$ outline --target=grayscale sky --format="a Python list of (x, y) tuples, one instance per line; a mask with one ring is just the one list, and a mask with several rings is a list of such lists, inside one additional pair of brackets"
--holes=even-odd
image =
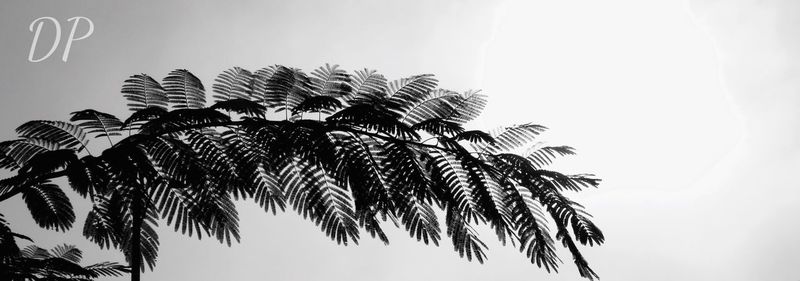
[[(187, 68), (201, 78), (209, 89), (216, 74), (233, 66), (255, 69), (277, 63), (309, 70), (331, 62), (351, 71), (366, 67), (378, 70), (390, 79), (425, 73), (437, 74), (441, 87), (457, 90), (480, 89), (490, 97), (484, 116), (471, 125), (482, 130), (505, 124), (532, 122), (551, 127), (545, 141), (577, 147), (579, 154), (556, 164), (567, 171), (595, 173), (604, 180), (601, 188), (574, 195), (588, 209), (607, 236), (606, 245), (583, 250), (602, 280), (797, 280), (800, 245), (800, 194), (796, 176), (800, 153), (800, 1), (723, 0), (491, 1), (98, 1), (11, 1), (0, 3), (0, 139), (13, 139), (15, 126), (33, 119), (67, 119), (70, 112), (87, 108), (127, 115), (119, 89), (127, 76), (143, 72), (159, 78), (176, 68)], [(144, 280), (575, 280), (579, 278), (566, 250), (560, 274), (548, 274), (533, 265), (513, 247), (502, 247), (486, 232), (489, 261), (483, 265), (460, 259), (446, 242), (440, 247), (427, 247), (409, 238), (403, 231), (391, 231), (389, 247), (365, 238), (359, 246), (337, 246), (312, 224), (291, 212), (272, 216), (246, 202), (240, 206), (242, 242), (229, 248), (209, 239), (184, 238), (167, 227), (160, 228), (161, 248), (156, 271), (143, 274)], [(33, 237), (40, 246), (73, 243), (86, 251), (87, 261), (123, 260), (119, 253), (101, 250), (81, 237), (82, 220), (90, 206), (74, 196), (79, 223), (68, 234), (37, 229), (19, 198), (0, 207), (0, 212), (9, 216), (15, 230)], [(28, 27), (34, 19), (45, 16), (56, 18), (62, 23), (62, 44), (51, 58), (35, 64), (27, 60), (33, 34)], [(60, 60), (71, 25), (66, 19), (76, 16), (90, 17), (95, 27), (90, 38), (74, 42), (67, 63)], [(46, 29), (38, 43), (43, 53), (54, 38)]]

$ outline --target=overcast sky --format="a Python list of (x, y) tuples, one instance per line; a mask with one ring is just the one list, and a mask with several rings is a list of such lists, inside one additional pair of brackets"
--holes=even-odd
[[(795, 1), (717, 0), (497, 1), (220, 1), (213, 4), (196, 1), (4, 1), (0, 6), (0, 139), (14, 138), (13, 128), (31, 119), (67, 119), (70, 112), (87, 108), (127, 115), (119, 89), (127, 76), (143, 72), (159, 78), (176, 68), (187, 68), (203, 80), (208, 90), (215, 75), (234, 65), (252, 69), (279, 64), (310, 70), (329, 62), (350, 70), (373, 68), (393, 79), (421, 73), (436, 73), (442, 87), (454, 90), (481, 89), (489, 98), (489, 106), (473, 127), (486, 129), (505, 124), (532, 122), (552, 128), (544, 140), (577, 147), (579, 154), (557, 164), (566, 171), (595, 173), (604, 180), (601, 188), (576, 195), (608, 236), (605, 246), (584, 249), (591, 266), (605, 280), (796, 280), (800, 238), (800, 193), (795, 175), (800, 163), (800, 79), (800, 3)], [(367, 238), (358, 246), (336, 246), (316, 226), (293, 213), (268, 215), (252, 204), (241, 204), (242, 242), (229, 248), (210, 240), (187, 239), (162, 226), (158, 267), (142, 276), (147, 280), (572, 280), (579, 278), (566, 250), (560, 275), (548, 274), (532, 265), (516, 249), (493, 242), (491, 232), (483, 236), (490, 247), (488, 264), (470, 263), (458, 257), (447, 243), (437, 248), (418, 244), (401, 231), (391, 231), (389, 248)], [(87, 262), (124, 259), (116, 252), (99, 250), (79, 234), (88, 204), (75, 197), (79, 223), (68, 234), (37, 229), (19, 198), (0, 206), (17, 231), (33, 237), (40, 246), (73, 243), (86, 251)], [(61, 21), (63, 41), (52, 57), (36, 64), (27, 60), (33, 37), (28, 25), (35, 19), (46, 15)], [(67, 62), (60, 61), (73, 16), (86, 16), (94, 22), (94, 33), (86, 39), (74, 42)], [(43, 30), (38, 57), (53, 42), (52, 31)], [(85, 26), (76, 30), (76, 37), (86, 31)]]

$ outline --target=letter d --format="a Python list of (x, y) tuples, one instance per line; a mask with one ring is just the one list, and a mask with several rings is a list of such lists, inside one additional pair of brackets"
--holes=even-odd
[[(68, 19), (68, 21), (74, 21), (69, 37), (66, 44), (62, 58), (62, 61), (66, 62), (68, 58), (72, 43), (74, 41), (82, 40), (87, 38), (93, 34), (94, 27), (93, 22), (88, 18), (79, 16)], [(86, 34), (85, 34), (79, 38), (74, 38), (76, 30), (81, 19), (85, 19), (89, 25), (89, 28)]]
[[(61, 30), (59, 22), (55, 18), (49, 17), (41, 17), (33, 21), (29, 27), (30, 31), (34, 31), (34, 25), (36, 25), (36, 29), (30, 50), (28, 58), (29, 62), (39, 62), (49, 57), (56, 49), (60, 41), (61, 35)], [(44, 23), (42, 22), (45, 20), (50, 20), (54, 25), (56, 29), (56, 33), (54, 42), (51, 48), (47, 54), (43, 57), (37, 60), (33, 59), (34, 54), (42, 27)]]

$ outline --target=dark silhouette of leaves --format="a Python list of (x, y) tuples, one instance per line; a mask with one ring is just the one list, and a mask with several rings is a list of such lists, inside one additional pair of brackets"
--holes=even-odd
[(253, 74), (249, 71), (238, 67), (234, 67), (225, 71), (218, 76), (215, 80), (216, 83), (212, 86), (213, 89), (215, 102), (226, 101), (234, 99), (243, 99), (250, 100), (252, 93)]
[(49, 183), (43, 183), (26, 188), (22, 196), (32, 215), (35, 222), (41, 227), (48, 229), (54, 229), (60, 231), (65, 231), (71, 227), (75, 219), (75, 215), (73, 211), (71, 203), (66, 195), (57, 185)]
[(184, 69), (176, 69), (169, 73), (163, 80), (162, 84), (170, 104), (176, 109), (195, 109), (205, 107), (206, 102), (205, 95), (205, 89), (200, 79), (190, 72)]
[(121, 92), (122, 92), (124, 97), (129, 101), (128, 106), (131, 111), (138, 111), (145, 108), (154, 107), (166, 109), (168, 104), (168, 98), (162, 86), (155, 80), (151, 77), (145, 74), (138, 74), (132, 76), (124, 82)]
[(86, 139), (86, 133), (79, 126), (69, 123), (61, 121), (56, 121), (37, 120), (27, 122), (20, 126), (16, 129), (17, 133), (22, 137), (30, 139), (41, 139), (56, 143), (61, 147), (66, 148), (75, 149), (79, 151), (83, 150), (88, 142)]
[(84, 121), (77, 124), (90, 134), (95, 134), (95, 137), (104, 137), (117, 136), (121, 135), (120, 131), (123, 125), (123, 123), (116, 117), (110, 114), (101, 112), (91, 109), (87, 109), (82, 111), (73, 112), (70, 121), (74, 122), (79, 121)]
[(266, 107), (256, 102), (245, 99), (237, 98), (218, 102), (211, 107), (212, 109), (216, 109), (228, 111), (249, 116), (259, 116), (263, 117), (266, 111)]
[[(574, 154), (570, 146), (546, 146), (536, 140), (546, 128), (532, 124), (509, 126), (491, 134), (467, 127), (486, 106), (486, 96), (474, 90), (462, 93), (436, 88), (438, 81), (431, 75), (417, 75), (387, 83), (383, 76), (365, 68), (352, 74), (328, 63), (307, 75), (298, 69), (275, 65), (252, 72), (236, 66), (218, 75), (212, 88), (214, 104), (205, 108), (206, 94), (201, 80), (183, 68), (170, 72), (161, 84), (145, 74), (131, 76), (124, 84), (122, 92), (133, 112), (123, 123), (113, 115), (89, 109), (72, 113), (71, 121), (29, 121), (17, 129), (21, 139), (0, 142), (0, 168), (17, 172), (14, 176), (0, 180), (0, 202), (21, 193), (37, 224), (48, 229), (66, 230), (76, 218), (67, 196), (51, 180), (65, 175), (75, 192), (93, 201), (83, 229), (84, 236), (101, 247), (121, 250), (130, 266), (132, 280), (139, 281), (143, 269), (155, 267), (160, 241), (156, 230), (160, 221), (184, 235), (201, 239), (205, 235), (228, 245), (240, 240), (238, 216), (234, 200), (252, 200), (273, 215), (289, 206), (339, 244), (358, 244), (362, 230), (388, 245), (384, 222), (389, 221), (422, 243), (439, 245), (444, 230), (459, 256), (484, 263), (488, 249), (475, 227), (488, 224), (503, 246), (510, 242), (539, 267), (556, 272), (561, 262), (554, 248), (558, 240), (571, 254), (581, 276), (591, 279), (598, 277), (578, 249), (578, 244), (591, 246), (603, 244), (606, 238), (581, 205), (567, 198), (564, 193), (598, 186), (600, 180), (589, 174), (567, 174), (546, 169), (556, 158)], [(30, 247), (23, 250), (4, 242), (18, 237), (0, 217), (0, 266), (19, 265), (14, 278), (68, 280), (82, 280), (123, 274), (129, 269), (111, 262), (79, 267), (80, 251), (65, 245), (51, 251)], [(86, 148), (86, 134), (107, 138), (110, 145), (94, 156)], [(59, 268), (61, 273), (47, 276), (36, 268)], [(436, 218), (444, 212), (444, 226)]]

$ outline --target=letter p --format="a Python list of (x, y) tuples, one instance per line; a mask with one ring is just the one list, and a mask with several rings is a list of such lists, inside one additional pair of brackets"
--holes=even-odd
[[(67, 40), (66, 44), (62, 58), (62, 61), (67, 62), (72, 43), (75, 41), (82, 40), (87, 38), (93, 34), (94, 26), (92, 21), (86, 17), (79, 16), (68, 19), (68, 21), (74, 21), (70, 34)], [(81, 19), (85, 19), (88, 24), (88, 30), (85, 34), (78, 38), (75, 38), (75, 33)]]

